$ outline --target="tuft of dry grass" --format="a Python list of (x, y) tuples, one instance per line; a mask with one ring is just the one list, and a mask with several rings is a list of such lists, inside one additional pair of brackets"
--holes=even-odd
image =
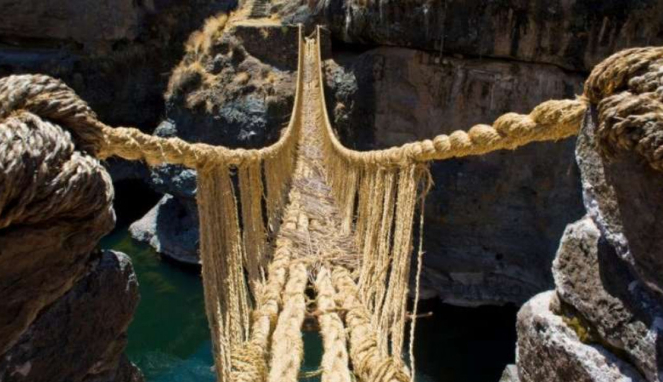
[(277, 81), (278, 77), (273, 71), (267, 71), (264, 75), (265, 82), (272, 84), (273, 84)]
[(193, 32), (185, 44), (185, 53), (195, 60), (197, 60), (209, 52), (211, 46), (222, 37), (229, 20), (228, 14), (221, 13), (217, 15), (209, 18), (205, 22), (204, 26), (201, 30)]
[(233, 79), (233, 82), (237, 84), (242, 85), (246, 84), (250, 79), (250, 75), (248, 73), (244, 72), (240, 72), (236, 74)]
[(202, 65), (197, 61), (187, 65), (180, 63), (174, 70), (170, 78), (167, 91), (165, 96), (168, 98), (186, 93), (196, 89), (203, 83), (206, 76), (206, 72)]

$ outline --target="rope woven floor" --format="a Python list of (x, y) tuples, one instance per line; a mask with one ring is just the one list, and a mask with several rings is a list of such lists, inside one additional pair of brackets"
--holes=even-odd
[(598, 105), (600, 126), (597, 136), (606, 157), (636, 153), (656, 171), (663, 168), (663, 48), (641, 48), (622, 51), (597, 66), (586, 83), (586, 95), (577, 99), (544, 102), (527, 115), (508, 113), (496, 120), (492, 126), (484, 125), (385, 150), (358, 152), (344, 147), (336, 137), (326, 111), (319, 28), (313, 37), (305, 40), (299, 30), (299, 58), (294, 107), (290, 123), (276, 144), (259, 150), (233, 149), (152, 136), (131, 128), (111, 128), (98, 121), (91, 109), (65, 84), (48, 76), (28, 75), (0, 78), (0, 230), (15, 224), (35, 224), (53, 218), (70, 219), (110, 209), (111, 194), (94, 192), (111, 183), (98, 161), (113, 156), (155, 164), (182, 164), (198, 171), (198, 199), (201, 233), (200, 246), (206, 310), (214, 345), (215, 369), (219, 381), (266, 382), (296, 382), (303, 357), (302, 326), (306, 320), (317, 321), (323, 340), (322, 381), (406, 382), (413, 379), (414, 364), (406, 365), (403, 355), (406, 322), (415, 320), (406, 311), (413, 246), (415, 211), (429, 187), (427, 162), (515, 148), (531, 142), (562, 139), (576, 134), (589, 102)]

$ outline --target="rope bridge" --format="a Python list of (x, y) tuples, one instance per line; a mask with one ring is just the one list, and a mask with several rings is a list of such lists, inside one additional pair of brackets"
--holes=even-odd
[[(214, 345), (215, 369), (219, 381), (286, 382), (298, 380), (303, 356), (302, 327), (306, 319), (317, 322), (323, 341), (322, 382), (406, 382), (414, 379), (413, 341), (416, 317), (407, 311), (415, 219), (419, 216), (419, 231), (423, 230), (423, 213), (416, 214), (430, 185), (427, 167), (428, 161), (482, 154), (497, 150), (513, 149), (531, 142), (563, 139), (577, 133), (588, 104), (598, 105), (600, 118), (599, 141), (606, 156), (634, 151), (655, 169), (663, 170), (663, 91), (663, 48), (639, 48), (618, 53), (596, 67), (586, 84), (585, 95), (577, 99), (544, 102), (527, 115), (507, 113), (490, 125), (477, 125), (468, 130), (384, 150), (361, 152), (348, 149), (337, 139), (326, 111), (319, 28), (313, 37), (304, 39), (300, 28), (296, 93), (291, 121), (275, 144), (258, 150), (233, 149), (147, 135), (134, 128), (112, 128), (98, 121), (93, 111), (64, 83), (42, 75), (11, 76), (0, 80), (0, 229), (49, 217), (63, 219), (75, 219), (80, 203), (104, 203), (110, 197), (96, 197), (92, 187), (86, 200), (67, 200), (67, 187), (99, 174), (99, 160), (114, 156), (157, 164), (180, 164), (198, 170), (198, 200), (201, 232), (200, 246), (206, 310)], [(408, 363), (403, 356), (407, 321), (411, 321)], [(417, 294), (422, 252), (420, 237), (416, 254)]]

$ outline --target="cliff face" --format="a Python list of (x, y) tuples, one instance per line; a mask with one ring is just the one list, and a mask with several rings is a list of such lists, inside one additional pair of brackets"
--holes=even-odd
[[(512, 152), (499, 152), (479, 157), (433, 163), (431, 170), (435, 186), (426, 200), (425, 261), (422, 284), (428, 297), (437, 296), (449, 303), (465, 305), (522, 303), (534, 294), (552, 286), (550, 266), (558, 240), (566, 224), (582, 215), (579, 175), (573, 159), (573, 139), (564, 142), (535, 144)], [(502, 114), (512, 111), (526, 113), (541, 102), (553, 98), (571, 98), (581, 92), (583, 77), (550, 65), (446, 57), (410, 49), (381, 47), (358, 54), (347, 54), (326, 62), (329, 105), (337, 126), (346, 143), (361, 148), (382, 148), (422, 139), (492, 121)]]
[(5, 0), (1, 2), (3, 11), (0, 15), (0, 76), (21, 73), (43, 73), (62, 79), (87, 101), (105, 123), (112, 125), (132, 125), (151, 132), (164, 114), (163, 95), (167, 87), (169, 72), (178, 62), (182, 54), (184, 42), (191, 31), (196, 29), (208, 16), (233, 8), (237, 1), (191, 0), (147, 0), (143, 1), (121, 0), (103, 0), (92, 3), (84, 0), (21, 1)]
[(563, 235), (553, 267), (556, 290), (536, 297), (525, 305), (518, 316), (518, 365), (522, 381), (640, 381), (657, 382), (663, 380), (663, 297), (660, 270), (663, 265), (663, 248), (658, 219), (663, 208), (663, 176), (632, 155), (624, 155), (612, 160), (605, 159), (599, 152), (596, 136), (596, 114), (593, 109), (587, 114), (577, 145), (577, 158), (582, 174), (584, 202), (587, 214), (584, 218), (568, 226)]
[(277, 8), (288, 20), (316, 22), (329, 26), (336, 38), (345, 42), (367, 45), (386, 45), (406, 47), (421, 50), (463, 54), (472, 57), (489, 57), (512, 60), (553, 64), (570, 70), (588, 70), (614, 52), (631, 46), (658, 45), (663, 41), (663, 28), (660, 22), (663, 15), (663, 4), (655, 0), (631, 1), (609, 0), (605, 1), (585, 0), (517, 0), (495, 1), (473, 0), (460, 1), (444, 0), (328, 0), (317, 2), (277, 0)]

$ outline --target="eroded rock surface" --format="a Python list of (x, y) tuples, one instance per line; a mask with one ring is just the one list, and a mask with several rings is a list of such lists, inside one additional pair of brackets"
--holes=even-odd
[(138, 301), (138, 285), (129, 259), (125, 254), (106, 250), (90, 262), (88, 272), (64, 295), (42, 311), (11, 348), (0, 357), (0, 381), (40, 381), (49, 382), (102, 381), (105, 375), (107, 381), (127, 382), (140, 380), (140, 372), (125, 359), (123, 353), (126, 343), (126, 331)]
[(597, 118), (593, 105), (587, 113), (578, 138), (576, 156), (582, 175), (583, 197), (588, 216), (568, 226), (561, 241), (553, 269), (556, 287), (555, 296), (559, 296), (559, 302), (545, 321), (559, 320), (565, 328), (575, 334), (575, 338), (569, 337), (563, 351), (550, 352), (548, 343), (542, 340), (542, 323), (531, 318), (539, 297), (531, 301), (522, 309), (518, 319), (519, 336), (518, 365), (521, 378), (525, 381), (549, 381), (576, 380), (577, 376), (567, 374), (571, 367), (562, 367), (570, 358), (577, 364), (590, 362), (597, 357), (587, 352), (588, 348), (600, 349), (612, 366), (627, 363), (632, 369), (593, 369), (601, 372), (581, 377), (589, 381), (620, 380), (637, 380), (656, 382), (663, 380), (663, 309), (660, 292), (660, 277), (652, 277), (663, 255), (656, 223), (663, 201), (660, 187), (663, 176), (631, 153), (624, 153), (609, 160), (601, 155), (596, 138)]
[(512, 60), (555, 64), (568, 69), (588, 70), (607, 56), (623, 48), (648, 45), (660, 45), (663, 41), (661, 22), (663, 15), (663, 4), (656, 0), (632, 1), (611, 0), (599, 2), (588, 0), (517, 0), (495, 1), (473, 0), (460, 1), (442, 0), (438, 1), (418, 0), (332, 0), (302, 3), (285, 0), (275, 0), (275, 7), (287, 21), (327, 24), (336, 39), (358, 44), (399, 46), (431, 51), (440, 51), (450, 54), (461, 54), (473, 57), (494, 57)]
[[(166, 137), (176, 136), (191, 142), (202, 142), (230, 147), (252, 148), (265, 146), (276, 141), (282, 128), (288, 123), (294, 98), (295, 74), (297, 63), (297, 27), (239, 25), (225, 26), (222, 19), (215, 31), (204, 27), (200, 39), (208, 39), (209, 43), (202, 43), (199, 51), (190, 50), (173, 74), (166, 100), (167, 119), (155, 129), (155, 134)], [(150, 180), (156, 190), (167, 195), (154, 209), (130, 228), (135, 239), (148, 243), (161, 253), (174, 259), (188, 263), (198, 263), (198, 219), (196, 203), (196, 171), (177, 166), (164, 165), (153, 170)], [(196, 39), (192, 37), (188, 47), (196, 45)]]
[(655, 321), (663, 318), (662, 312), (638, 280), (632, 276), (590, 218), (587, 217), (567, 227), (553, 268), (558, 293), (562, 301), (571, 306), (590, 327), (587, 340), (604, 344), (613, 351), (621, 354), (649, 380), (655, 381), (659, 380), (659, 370), (663, 369), (663, 362), (658, 355), (663, 354), (663, 326)]
[(561, 317), (552, 312), (550, 306), (556, 297), (553, 291), (540, 294), (536, 296), (523, 306), (518, 315), (518, 363), (521, 382), (566, 382), (570, 381), (579, 382), (646, 382), (627, 362), (620, 359), (599, 345), (590, 345), (582, 343), (575, 332), (566, 325)]

